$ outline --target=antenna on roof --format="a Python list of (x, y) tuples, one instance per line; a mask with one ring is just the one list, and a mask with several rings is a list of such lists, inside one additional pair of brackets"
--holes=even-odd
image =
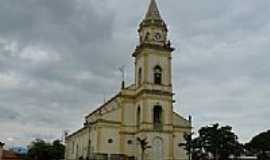
[(123, 66), (119, 67), (119, 70), (122, 74), (122, 81), (121, 88), (124, 89), (125, 87), (125, 65), (121, 65)]

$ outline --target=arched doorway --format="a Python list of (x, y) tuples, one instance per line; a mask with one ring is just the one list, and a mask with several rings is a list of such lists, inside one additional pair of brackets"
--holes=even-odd
[(153, 139), (153, 144), (152, 142), (153, 146), (152, 144), (153, 153), (152, 156), (153, 154), (152, 158), (153, 156), (152, 160), (164, 160), (163, 152), (164, 150), (163, 146), (163, 142), (162, 138), (158, 137), (157, 137)]

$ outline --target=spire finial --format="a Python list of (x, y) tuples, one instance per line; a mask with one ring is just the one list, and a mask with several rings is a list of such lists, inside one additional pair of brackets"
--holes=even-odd
[(145, 19), (161, 19), (161, 18), (158, 8), (157, 4), (155, 0), (151, 0), (148, 10), (146, 14)]

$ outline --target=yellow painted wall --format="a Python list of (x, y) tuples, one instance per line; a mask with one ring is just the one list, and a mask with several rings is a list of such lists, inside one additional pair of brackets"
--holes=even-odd
[[(120, 153), (120, 141), (119, 128), (115, 128), (109, 127), (105, 128), (103, 127), (101, 128), (100, 137), (100, 149), (97, 151), (100, 153), (106, 153), (111, 154), (116, 153)], [(111, 139), (114, 141), (111, 143), (109, 143), (108, 140)]]

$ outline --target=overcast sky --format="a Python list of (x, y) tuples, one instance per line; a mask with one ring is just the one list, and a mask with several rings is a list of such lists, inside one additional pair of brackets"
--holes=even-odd
[[(131, 55), (138, 43), (137, 28), (143, 18), (150, 0), (0, 0), (0, 140), (11, 145), (24, 145), (36, 138), (50, 140), (62, 137), (64, 130), (74, 131), (82, 126), (84, 116), (103, 103), (104, 99), (108, 99), (119, 91), (121, 76), (117, 68), (122, 65), (126, 65), (128, 83), (133, 83), (133, 60)], [(246, 142), (254, 135), (270, 128), (270, 18), (270, 0), (202, 0), (157, 0), (163, 18), (166, 22), (170, 32), (169, 36), (176, 50), (173, 55), (173, 71), (175, 99), (176, 99), (175, 110), (186, 118), (190, 113), (193, 117), (195, 130), (202, 126), (218, 122), (224, 125), (231, 125), (242, 142)]]

